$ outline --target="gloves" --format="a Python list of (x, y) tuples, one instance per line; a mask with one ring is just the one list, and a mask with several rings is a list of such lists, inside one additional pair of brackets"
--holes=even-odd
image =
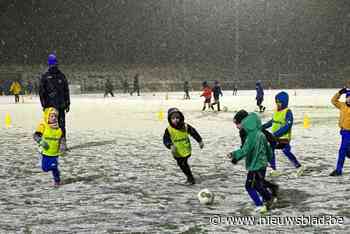
[(68, 113), (70, 109), (70, 107), (68, 105), (65, 110), (66, 113)]
[(203, 141), (202, 140), (199, 144), (200, 149), (203, 149), (204, 145)]
[(39, 145), (41, 147), (46, 150), (50, 149), (49, 148), (49, 144), (45, 141), (44, 140), (40, 140)]
[(341, 91), (340, 89), (338, 93), (341, 95), (347, 92), (347, 88), (345, 87), (341, 89)]
[(234, 164), (237, 164), (238, 160), (237, 160), (233, 157), (231, 153), (230, 153), (225, 156), (230, 159), (232, 160), (230, 161)]

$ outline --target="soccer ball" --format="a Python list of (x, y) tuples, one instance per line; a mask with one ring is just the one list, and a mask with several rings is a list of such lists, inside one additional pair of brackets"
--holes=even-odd
[(202, 189), (198, 194), (197, 196), (199, 200), (200, 204), (204, 205), (208, 205), (213, 203), (214, 199), (214, 194), (208, 189)]
[(223, 106), (223, 111), (226, 112), (228, 111), (228, 107), (227, 106)]

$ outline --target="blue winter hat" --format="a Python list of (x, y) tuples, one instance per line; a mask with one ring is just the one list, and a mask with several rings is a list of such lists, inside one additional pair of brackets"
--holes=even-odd
[(55, 54), (50, 54), (48, 57), (48, 65), (51, 66), (57, 65), (57, 59)]

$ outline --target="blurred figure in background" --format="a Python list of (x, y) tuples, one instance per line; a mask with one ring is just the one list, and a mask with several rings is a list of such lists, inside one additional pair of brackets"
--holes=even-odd
[(13, 81), (10, 87), (10, 91), (15, 97), (15, 103), (19, 103), (19, 97), (20, 93), (22, 90), (21, 84), (20, 84), (18, 80), (14, 80), (16, 81)]

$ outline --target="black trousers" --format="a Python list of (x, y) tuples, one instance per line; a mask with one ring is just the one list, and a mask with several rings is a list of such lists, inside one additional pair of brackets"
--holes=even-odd
[(18, 103), (20, 99), (19, 96), (19, 94), (15, 94), (14, 97), (15, 95), (15, 103)]
[(186, 157), (174, 157), (177, 162), (178, 165), (183, 172), (186, 176), (188, 180), (192, 180), (194, 179), (190, 168), (188, 164), (188, 159), (189, 159), (191, 155), (190, 155)]

